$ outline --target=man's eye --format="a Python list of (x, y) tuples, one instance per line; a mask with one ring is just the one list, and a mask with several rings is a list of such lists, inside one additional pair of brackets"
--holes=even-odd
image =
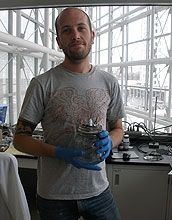
[(61, 32), (64, 33), (70, 33), (70, 29), (65, 29)]
[(82, 27), (78, 27), (78, 30), (81, 31), (86, 28)]

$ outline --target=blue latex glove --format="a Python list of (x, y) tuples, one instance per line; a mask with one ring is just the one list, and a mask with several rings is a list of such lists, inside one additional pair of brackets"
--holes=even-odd
[(102, 154), (101, 159), (102, 161), (106, 159), (108, 157), (113, 146), (112, 141), (109, 135), (109, 132), (105, 130), (106, 131), (104, 131), (99, 134), (100, 139), (98, 142), (97, 140), (95, 144), (98, 148), (99, 147), (101, 148), (97, 150), (96, 153), (98, 154)]
[(60, 159), (65, 161), (66, 162), (71, 164), (78, 168), (83, 168), (91, 170), (96, 170), (98, 171), (102, 169), (101, 167), (95, 165), (101, 162), (91, 163), (86, 163), (82, 162), (77, 158), (83, 155), (83, 151), (78, 149), (75, 150), (71, 148), (68, 148), (57, 146), (55, 150), (55, 156)]

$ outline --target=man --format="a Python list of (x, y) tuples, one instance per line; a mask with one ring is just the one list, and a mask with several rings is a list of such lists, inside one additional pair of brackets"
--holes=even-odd
[[(91, 24), (88, 16), (82, 10), (75, 8), (67, 8), (56, 18), (57, 41), (58, 45), (63, 51), (65, 55), (64, 61), (56, 67), (43, 74), (33, 78), (27, 91), (17, 125), (14, 140), (14, 146), (19, 150), (39, 157), (38, 164), (38, 185), (37, 194), (38, 206), (41, 220), (75, 220), (82, 216), (86, 220), (119, 220), (119, 215), (108, 186), (109, 184), (106, 176), (105, 165), (105, 160), (108, 156), (112, 147), (116, 146), (120, 143), (123, 136), (122, 119), (124, 112), (119, 86), (116, 79), (111, 75), (92, 66), (89, 62), (89, 55), (91, 47), (94, 42), (94, 33), (91, 28)], [(78, 157), (83, 156), (83, 151), (74, 149), (76, 132), (78, 127), (81, 122), (88, 122), (89, 118), (95, 120), (103, 127), (104, 131), (100, 133), (100, 140), (95, 143), (100, 149), (97, 150), (97, 154), (102, 154), (100, 163), (85, 163), (80, 161)], [(41, 121), (44, 133), (44, 142), (39, 141), (32, 138), (32, 134), (36, 126)]]

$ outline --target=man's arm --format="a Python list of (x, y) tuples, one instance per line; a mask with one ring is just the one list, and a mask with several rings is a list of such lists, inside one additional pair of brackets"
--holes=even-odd
[(122, 119), (117, 119), (119, 120), (115, 120), (109, 121), (107, 119), (107, 130), (109, 131), (109, 135), (112, 141), (113, 145), (113, 147), (114, 147), (118, 146), (121, 142), (123, 137), (124, 131), (122, 125)]
[(67, 148), (63, 147), (50, 145), (43, 142), (32, 137), (33, 132), (36, 126), (36, 125), (22, 118), (19, 118), (17, 124), (13, 143), (15, 148), (20, 151), (33, 155), (38, 156), (55, 157), (73, 165), (78, 168), (83, 168), (93, 170), (101, 170), (102, 168), (93, 163), (94, 164), (90, 164), (82, 162), (77, 158), (83, 155), (82, 151), (78, 149), (75, 150), (71, 148)]
[(14, 137), (13, 143), (15, 148), (20, 151), (26, 153), (37, 156), (47, 156), (54, 157), (55, 155), (55, 146), (47, 144), (40, 140), (38, 140), (32, 137), (33, 132), (37, 125), (20, 117), (18, 120)]
[(96, 153), (102, 155), (101, 158), (102, 161), (106, 159), (109, 155), (112, 148), (118, 146), (120, 143), (123, 137), (122, 119), (118, 119), (118, 120), (107, 121), (107, 130), (103, 131), (100, 133), (99, 134), (100, 140), (96, 141), (95, 145), (98, 147), (99, 147)]

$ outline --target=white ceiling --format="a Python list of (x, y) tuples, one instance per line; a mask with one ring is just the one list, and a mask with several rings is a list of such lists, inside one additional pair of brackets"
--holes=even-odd
[(11, 9), (18, 8), (16, 9), (26, 8), (47, 7), (66, 6), (84, 6), (103, 5), (172, 5), (172, 0), (149, 0), (151, 1), (145, 0), (100, 0), (28, 0), (30, 1), (26, 0), (0, 0), (0, 9)]

